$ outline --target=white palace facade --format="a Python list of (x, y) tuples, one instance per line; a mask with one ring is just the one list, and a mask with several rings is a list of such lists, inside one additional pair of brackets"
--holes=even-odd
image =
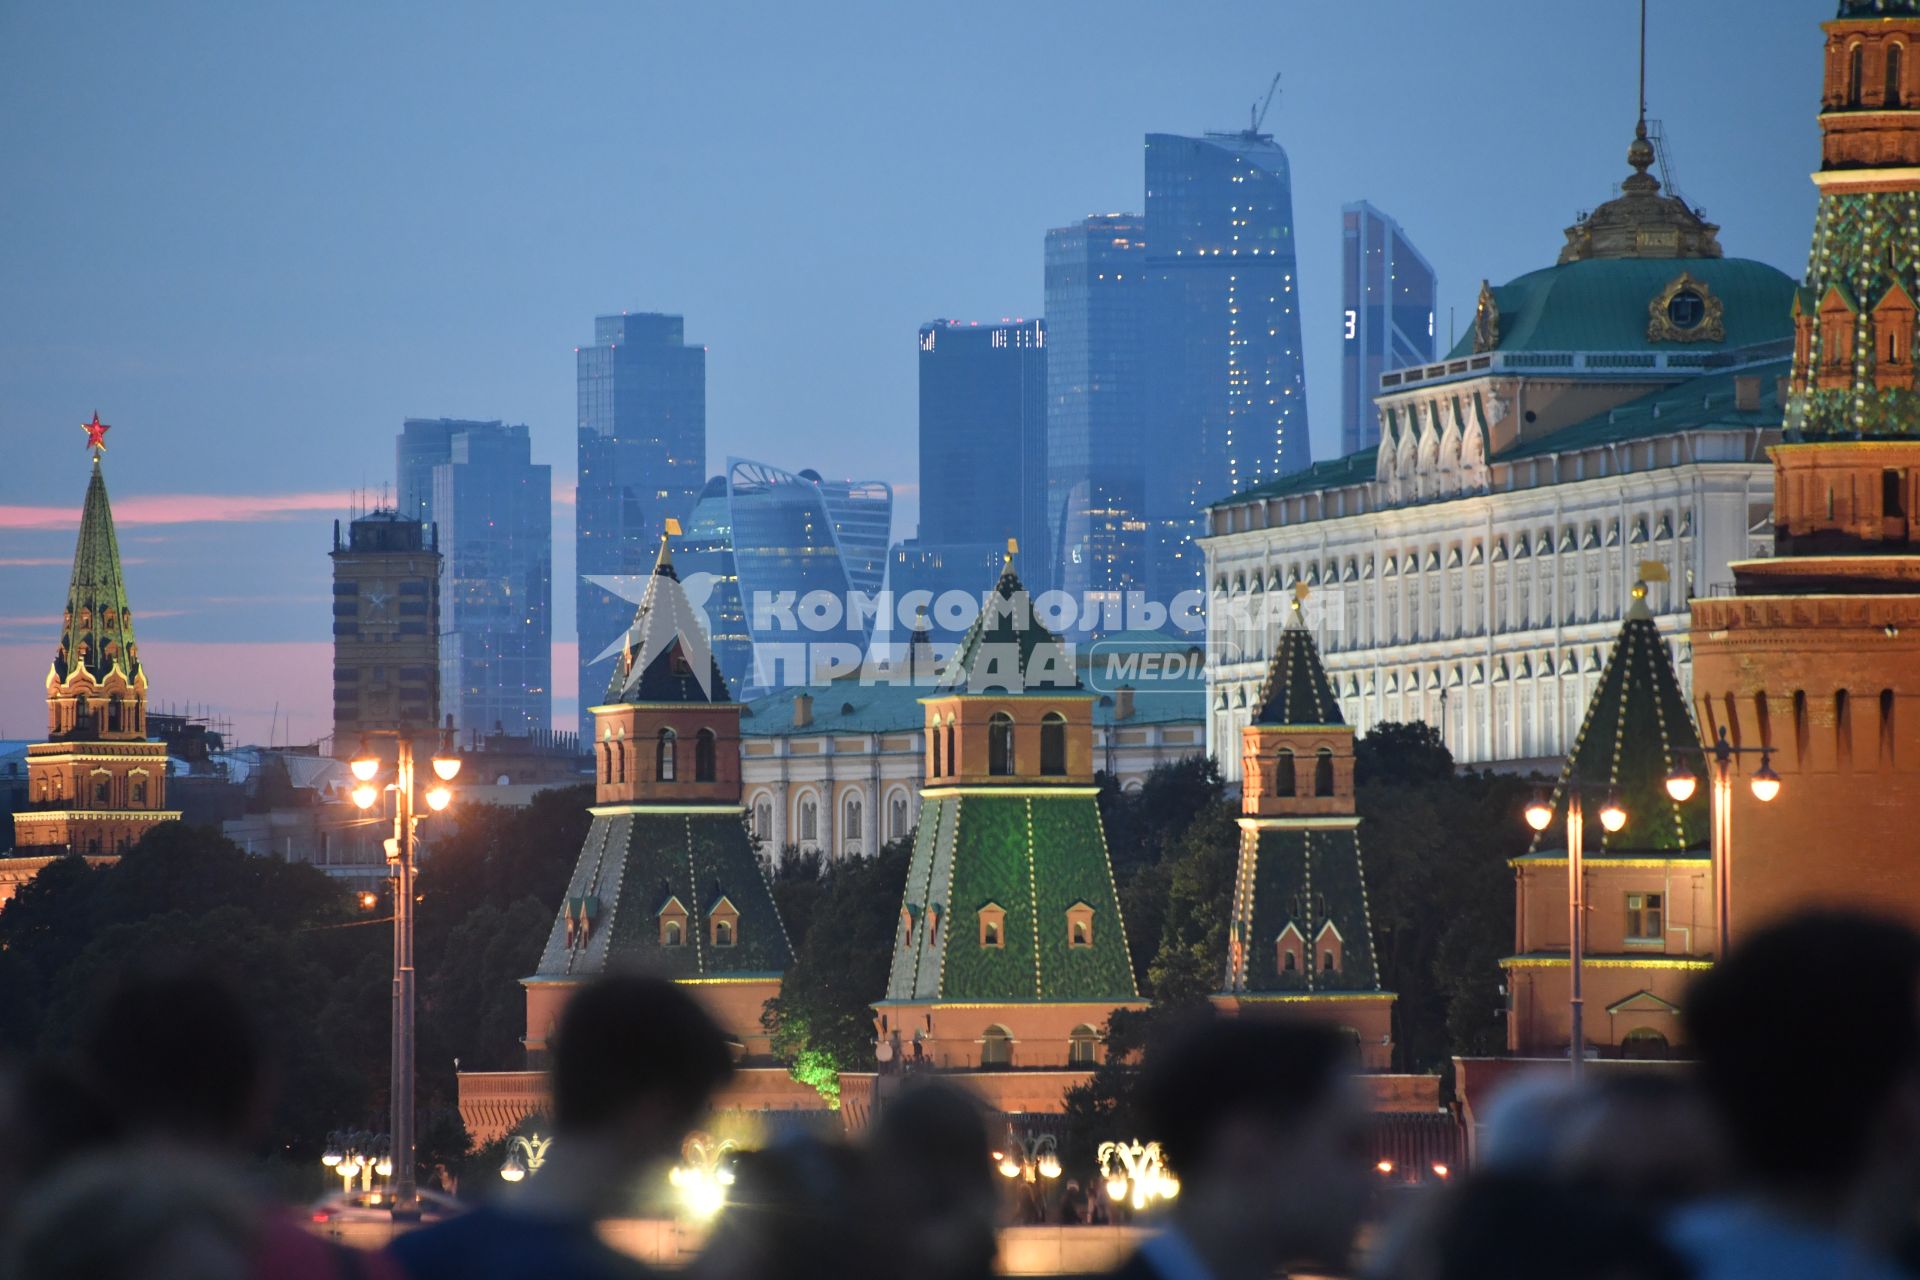
[(1654, 181), (1638, 163), (1624, 195), (1574, 226), (1559, 264), (1500, 287), (1483, 286), (1473, 332), (1442, 362), (1385, 374), (1378, 399), (1382, 445), (1269, 483), (1213, 506), (1204, 547), (1209, 595), (1208, 746), (1229, 778), (1239, 777), (1238, 745), (1298, 584), (1305, 584), (1305, 609), (1345, 716), (1362, 733), (1377, 722), (1422, 721), (1438, 726), (1460, 763), (1516, 766), (1569, 751), (1643, 564), (1657, 562), (1648, 598), (1690, 693), (1689, 596), (1731, 589), (1730, 561), (1771, 554), (1772, 477), (1766, 449), (1779, 440), (1795, 282), (1766, 264), (1721, 257), (1712, 227), (1679, 202), (1634, 184)]

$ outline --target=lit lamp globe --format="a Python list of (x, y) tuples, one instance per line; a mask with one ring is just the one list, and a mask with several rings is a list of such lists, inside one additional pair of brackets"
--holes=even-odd
[(1536, 793), (1533, 799), (1527, 806), (1524, 812), (1525, 819), (1530, 827), (1537, 832), (1544, 832), (1552, 821), (1553, 810), (1551, 805), (1543, 794)]
[(511, 1183), (518, 1183), (526, 1177), (526, 1170), (517, 1152), (508, 1155), (499, 1172), (502, 1179)]
[(451, 725), (451, 717), (448, 718), (448, 727), (443, 734), (439, 748), (431, 759), (431, 766), (436, 776), (443, 782), (450, 782), (455, 779), (461, 769), (461, 760), (455, 750)]
[(370, 783), (378, 773), (379, 761), (372, 751), (364, 736), (349, 766), (354, 778), (362, 783)]
[(426, 794), (426, 801), (430, 809), (436, 813), (445, 810), (451, 802), (452, 796), (451, 790), (443, 784), (437, 784), (429, 789)]
[(1627, 820), (1627, 814), (1615, 796), (1610, 796), (1599, 812), (1600, 824), (1608, 833), (1617, 833), (1623, 828)]
[(379, 798), (379, 789), (369, 783), (364, 782), (352, 790), (351, 797), (354, 804), (363, 811), (371, 808)]
[(1039, 1163), (1038, 1172), (1044, 1179), (1057, 1179), (1063, 1174), (1062, 1166), (1057, 1158), (1050, 1154), (1042, 1157)]
[(1698, 779), (1685, 764), (1681, 763), (1670, 773), (1665, 782), (1668, 793), (1674, 801), (1683, 803), (1691, 799), (1697, 789)]
[(1001, 1161), (998, 1167), (1000, 1173), (1010, 1179), (1018, 1177), (1020, 1173), (1020, 1165), (1010, 1156), (1005, 1156)]
[(1771, 767), (1769, 758), (1763, 754), (1762, 763), (1750, 780), (1750, 787), (1754, 796), (1761, 802), (1769, 802), (1776, 798), (1782, 788), (1782, 779)]

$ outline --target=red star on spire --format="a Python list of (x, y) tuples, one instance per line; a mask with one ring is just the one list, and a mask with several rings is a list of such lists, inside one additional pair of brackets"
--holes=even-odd
[(97, 452), (105, 450), (104, 437), (106, 432), (111, 429), (111, 424), (102, 423), (96, 410), (90, 422), (80, 424), (88, 434), (87, 447)]

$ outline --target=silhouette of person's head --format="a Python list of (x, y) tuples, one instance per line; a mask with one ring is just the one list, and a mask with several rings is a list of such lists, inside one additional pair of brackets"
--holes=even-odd
[(971, 1095), (949, 1084), (928, 1084), (904, 1090), (881, 1110), (870, 1142), (877, 1167), (876, 1189), (899, 1247), (912, 1261), (900, 1269), (927, 1280), (991, 1275), (996, 1252), (1001, 1203), (990, 1132), (983, 1106)]
[(1920, 936), (1901, 924), (1870, 916), (1835, 912), (1803, 915), (1755, 933), (1691, 988), (1684, 1016), (1704, 1087), (1723, 1123), (1740, 1173), (1748, 1181), (1781, 1190), (1840, 1191), (1920, 1138)]
[(562, 1013), (551, 1044), (551, 1085), (555, 1130), (560, 1139), (603, 1138), (623, 1149), (624, 1156), (636, 1164), (668, 1155), (732, 1072), (731, 1056), (724, 1035), (690, 995), (670, 980), (632, 975), (613, 975), (590, 981), (573, 994)]
[(1547, 1274), (1562, 1280), (1686, 1280), (1690, 1270), (1660, 1237), (1655, 1221), (1611, 1200), (1544, 1177), (1482, 1174), (1447, 1189), (1442, 1197), (1420, 1208), (1408, 1238), (1396, 1249), (1384, 1274), (1391, 1280), (1530, 1280)]
[(102, 1098), (116, 1110), (128, 1135), (160, 1138), (203, 1147), (240, 1148), (257, 1140), (265, 1128), (271, 1103), (268, 1058), (257, 1022), (241, 997), (218, 976), (187, 970), (130, 976), (119, 983), (101, 1005), (81, 1041), (82, 1070)]
[(1351, 1040), (1331, 1026), (1274, 1016), (1205, 1021), (1150, 1061), (1141, 1091), (1147, 1130), (1157, 1137), (1182, 1186), (1176, 1207), (1197, 1240), (1208, 1235), (1230, 1248), (1264, 1253), (1276, 1267), (1305, 1260), (1334, 1266), (1344, 1261), (1371, 1193), (1366, 1144), (1366, 1110), (1350, 1070)]

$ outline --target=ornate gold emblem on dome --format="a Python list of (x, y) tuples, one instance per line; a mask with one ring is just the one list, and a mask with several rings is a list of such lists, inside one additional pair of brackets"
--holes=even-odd
[(1646, 335), (1650, 342), (1720, 342), (1725, 340), (1724, 301), (1712, 293), (1707, 284), (1684, 271), (1666, 285), (1649, 303), (1649, 321)]
[(1482, 353), (1495, 350), (1500, 343), (1500, 314), (1498, 304), (1489, 282), (1484, 279), (1477, 303), (1474, 321), (1474, 353)]
[(1656, 163), (1656, 154), (1643, 117), (1639, 122), (1627, 157), (1634, 172), (1621, 183), (1621, 195), (1599, 206), (1566, 231), (1567, 243), (1559, 257), (1560, 264), (1595, 259), (1721, 258), (1723, 252), (1717, 240), (1717, 228), (1679, 197), (1661, 194), (1661, 183), (1647, 171)]

